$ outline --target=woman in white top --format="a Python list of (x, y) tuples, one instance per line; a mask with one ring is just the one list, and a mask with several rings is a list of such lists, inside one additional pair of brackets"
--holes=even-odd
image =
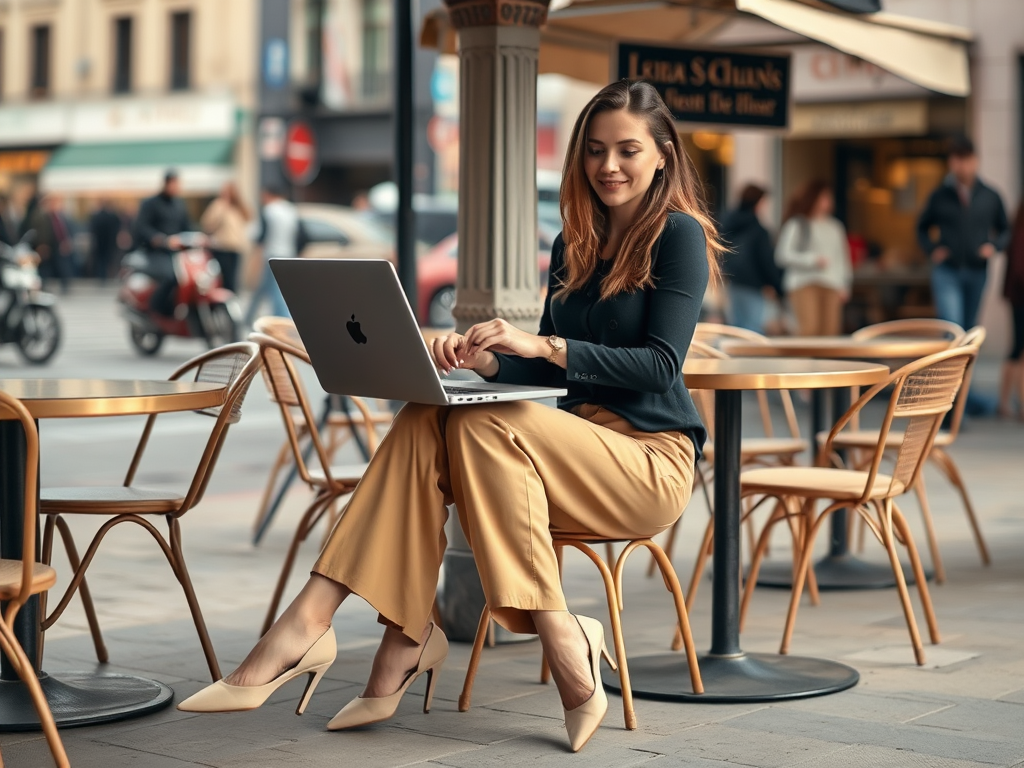
[(831, 215), (834, 207), (833, 195), (827, 183), (820, 180), (812, 180), (803, 186), (791, 200), (776, 248), (776, 263), (784, 270), (783, 287), (796, 317), (799, 336), (827, 336), (840, 334), (842, 330), (842, 309), (849, 297), (851, 274), (850, 252), (844, 225)]
[(223, 285), (234, 293), (238, 290), (237, 279), (239, 264), (243, 255), (247, 251), (249, 242), (245, 228), (251, 217), (249, 210), (241, 199), (236, 185), (229, 181), (223, 185), (220, 195), (211, 202), (203, 214), (200, 223), (202, 230), (210, 236), (211, 251), (221, 267)]

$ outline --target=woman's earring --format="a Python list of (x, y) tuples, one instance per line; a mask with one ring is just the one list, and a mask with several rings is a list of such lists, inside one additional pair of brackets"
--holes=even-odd
[(664, 167), (656, 168), (655, 179), (660, 181), (664, 176)]

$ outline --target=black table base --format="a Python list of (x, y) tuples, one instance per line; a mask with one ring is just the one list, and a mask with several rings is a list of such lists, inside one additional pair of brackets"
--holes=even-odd
[[(705, 693), (693, 694), (685, 655), (680, 653), (665, 653), (629, 659), (629, 674), (634, 697), (658, 700), (715, 703), (734, 703), (772, 701), (810, 697), (838, 692), (854, 686), (859, 681), (859, 673), (851, 667), (831, 661), (771, 654), (741, 654), (735, 657), (722, 657), (705, 654), (698, 659)], [(606, 689), (621, 693), (618, 675), (605, 668), (602, 677)]]
[[(80, 672), (61, 672), (59, 679), (42, 673), (40, 682), (58, 727), (83, 726), (144, 715), (167, 707), (173, 699), (173, 691), (162, 683), (134, 676)], [(0, 681), (0, 732), (34, 731), (42, 729), (27, 689), (21, 681)]]
[[(891, 565), (872, 563), (860, 559), (851, 554), (829, 554), (815, 563), (814, 570), (819, 591), (837, 591), (894, 588), (896, 584)], [(789, 589), (792, 585), (792, 564), (788, 562), (762, 563), (758, 573), (757, 586), (764, 587)], [(911, 567), (903, 564), (904, 577), (908, 586), (916, 584)]]

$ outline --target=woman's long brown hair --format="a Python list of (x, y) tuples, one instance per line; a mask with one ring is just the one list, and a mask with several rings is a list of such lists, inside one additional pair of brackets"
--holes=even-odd
[(695, 170), (676, 131), (672, 116), (655, 88), (644, 81), (621, 80), (604, 87), (583, 109), (573, 128), (564, 167), (560, 196), (560, 208), (563, 224), (565, 271), (556, 297), (581, 289), (593, 275), (600, 254), (608, 242), (608, 209), (597, 195), (586, 175), (585, 162), (590, 124), (594, 116), (603, 112), (623, 109), (644, 119), (656, 144), (665, 154), (666, 162), (663, 170), (656, 173), (634, 220), (627, 231), (607, 277), (601, 283), (601, 299), (607, 299), (622, 292), (631, 292), (652, 286), (652, 248), (664, 229), (669, 212), (684, 212), (694, 217), (704, 230), (708, 263), (712, 284), (719, 278), (718, 259), (723, 249), (714, 224), (703, 201)]
[(822, 179), (811, 179), (800, 187), (789, 200), (783, 222), (787, 221), (791, 218), (798, 216), (809, 218), (822, 194), (831, 189), (829, 183)]

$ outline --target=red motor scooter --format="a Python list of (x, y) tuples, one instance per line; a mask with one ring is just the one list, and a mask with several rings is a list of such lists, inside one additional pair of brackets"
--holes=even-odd
[(219, 264), (206, 249), (206, 237), (201, 233), (183, 233), (178, 236), (180, 247), (171, 254), (177, 285), (174, 316), (168, 316), (156, 311), (151, 305), (152, 297), (160, 282), (151, 274), (150, 255), (142, 249), (126, 254), (122, 262), (118, 300), (123, 306), (129, 325), (132, 344), (139, 353), (145, 355), (156, 355), (167, 336), (204, 339), (211, 348), (236, 341), (241, 318), (237, 296), (223, 286)]

